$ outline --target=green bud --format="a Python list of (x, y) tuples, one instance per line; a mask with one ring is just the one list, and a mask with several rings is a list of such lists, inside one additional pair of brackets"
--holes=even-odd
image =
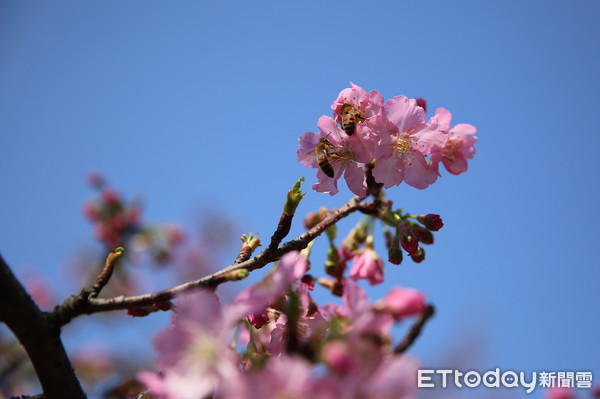
[(331, 243), (334, 241), (337, 235), (337, 226), (334, 224), (326, 230), (326, 232), (327, 236)]
[(230, 281), (237, 281), (241, 280), (245, 278), (249, 275), (249, 271), (246, 269), (240, 269), (228, 273), (224, 276), (225, 280)]
[(284, 207), (284, 212), (288, 215), (294, 215), (295, 211), (299, 204), (301, 199), (303, 198), (305, 194), (302, 194), (300, 188), (301, 182), (305, 180), (302, 176), (295, 184), (292, 189), (293, 190), (288, 191), (287, 198)]

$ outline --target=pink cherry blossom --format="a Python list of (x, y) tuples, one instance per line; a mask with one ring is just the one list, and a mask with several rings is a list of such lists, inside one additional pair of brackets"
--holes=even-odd
[(468, 167), (467, 160), (473, 158), (475, 152), (474, 144), (478, 138), (474, 135), (477, 131), (475, 127), (469, 124), (458, 124), (450, 129), (451, 116), (450, 112), (443, 108), (437, 108), (435, 117), (439, 122), (441, 129), (448, 132), (448, 140), (443, 147), (443, 151), (433, 155), (432, 160), (433, 163), (442, 162), (449, 173), (456, 175), (460, 174), (466, 171)]
[(364, 389), (367, 394), (366, 397), (386, 399), (410, 399), (416, 397), (417, 389), (417, 371), (419, 368), (419, 363), (411, 357), (407, 356), (397, 356), (392, 358), (389, 362), (382, 363), (378, 369), (371, 378), (364, 386)]
[(413, 99), (409, 99), (404, 96), (398, 96), (387, 101), (382, 108), (382, 117), (375, 118), (371, 123), (372, 133), (380, 140), (374, 155), (377, 161), (373, 170), (373, 177), (387, 188), (398, 185), (403, 181), (412, 186), (419, 189), (424, 189), (437, 180), (438, 170), (427, 162), (426, 156), (441, 151), (447, 140), (447, 134), (440, 130), (437, 119), (433, 118), (429, 123), (425, 123), (425, 110)]
[(284, 295), (292, 283), (300, 279), (304, 274), (308, 268), (307, 257), (297, 251), (291, 251), (281, 258), (275, 270), (270, 273), (260, 282), (241, 292), (237, 297), (234, 302), (227, 307), (225, 319), (232, 324), (251, 314), (260, 314), (274, 301), (280, 296)]
[(357, 281), (360, 279), (368, 279), (370, 284), (374, 285), (382, 283), (384, 280), (384, 268), (383, 261), (375, 251), (369, 247), (359, 253), (354, 255), (354, 261), (349, 276), (352, 280)]
[(238, 366), (239, 358), (231, 346), (230, 326), (225, 323), (219, 302), (214, 294), (203, 291), (194, 296), (183, 298), (177, 303), (177, 313), (173, 316), (173, 324), (156, 336), (155, 345), (159, 353), (158, 366), (162, 373), (161, 378), (146, 372), (137, 375), (156, 394), (168, 399), (191, 399), (209, 395), (225, 382), (232, 383), (240, 378)]
[(332, 105), (332, 108), (334, 112), (334, 118), (337, 123), (342, 124), (342, 113), (347, 112), (351, 113), (357, 116), (360, 122), (368, 119), (378, 114), (383, 104), (383, 96), (378, 92), (374, 90), (368, 93), (365, 90), (351, 82), (352, 88), (347, 88), (341, 91), (337, 98)]
[(378, 301), (375, 305), (377, 309), (389, 312), (393, 316), (395, 321), (398, 321), (405, 317), (412, 316), (422, 313), (425, 308), (425, 298), (424, 294), (417, 290), (409, 288), (395, 287), (391, 290), (390, 290), (383, 300)]
[[(372, 149), (375, 145), (370, 138), (366, 137), (367, 133), (364, 129), (359, 129), (351, 138), (338, 126), (332, 118), (323, 115), (318, 121), (319, 133), (308, 132), (299, 138), (300, 147), (297, 151), (298, 160), (304, 165), (313, 168), (317, 168), (317, 174), (318, 182), (312, 186), (316, 191), (334, 195), (339, 192), (337, 185), (339, 178), (343, 175), (351, 191), (361, 197), (366, 197), (366, 175), (362, 167), (356, 162), (369, 163), (373, 158)], [(331, 166), (334, 173), (333, 177), (328, 177), (319, 164), (317, 158), (324, 155)], [(317, 146), (325, 140), (325, 147), (321, 152), (317, 152)]]

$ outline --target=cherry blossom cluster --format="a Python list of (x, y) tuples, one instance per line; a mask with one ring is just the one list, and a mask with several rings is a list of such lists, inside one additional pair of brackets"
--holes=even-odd
[(381, 300), (371, 304), (365, 291), (353, 282), (347, 281), (343, 284), (342, 305), (332, 304), (316, 305), (310, 293), (315, 286), (304, 278), (310, 265), (304, 253), (294, 251), (285, 255), (274, 270), (261, 281), (245, 290), (230, 304), (222, 305), (214, 294), (205, 291), (179, 301), (171, 325), (156, 337), (155, 345), (159, 353), (158, 373), (146, 371), (138, 373), (138, 379), (144, 383), (152, 395), (162, 398), (179, 399), (210, 397), (227, 399), (297, 397), (332, 398), (414, 398), (418, 364), (412, 357), (393, 354), (390, 330), (394, 324), (425, 310), (424, 295), (416, 290), (398, 287), (394, 288)]
[(159, 264), (168, 261), (174, 248), (184, 240), (184, 231), (178, 225), (166, 223), (160, 226), (151, 226), (144, 224), (141, 217), (142, 207), (140, 203), (135, 201), (128, 203), (118, 191), (107, 183), (106, 179), (97, 172), (89, 171), (87, 178), (88, 184), (99, 192), (99, 197), (84, 204), (83, 214), (94, 226), (96, 238), (108, 248), (113, 248), (121, 246), (131, 247), (130, 258), (134, 258), (143, 253), (150, 253), (153, 260)]
[(367, 195), (367, 174), (363, 165), (371, 165), (373, 178), (387, 189), (403, 182), (422, 190), (435, 182), (440, 175), (438, 164), (442, 163), (449, 173), (457, 175), (466, 171), (468, 166), (467, 162), (475, 153), (474, 144), (477, 140), (475, 127), (469, 124), (458, 124), (451, 127), (451, 113), (444, 108), (438, 108), (433, 117), (426, 121), (425, 102), (400, 95), (386, 101), (378, 91), (367, 92), (351, 82), (352, 87), (342, 90), (332, 105), (333, 117), (322, 116), (318, 122), (319, 133), (308, 132), (299, 137), (298, 159), (302, 165), (317, 169), (318, 182), (312, 186), (317, 191), (333, 195), (338, 193), (337, 181), (343, 175), (351, 191), (362, 198)]

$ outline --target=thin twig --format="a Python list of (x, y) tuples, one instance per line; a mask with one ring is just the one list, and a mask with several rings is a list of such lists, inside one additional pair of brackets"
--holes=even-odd
[(433, 305), (428, 304), (423, 312), (419, 316), (404, 338), (394, 349), (394, 353), (399, 354), (403, 353), (414, 343), (421, 333), (424, 326), (427, 322), (435, 313), (435, 309)]
[(227, 280), (227, 274), (244, 268), (249, 272), (259, 269), (270, 263), (278, 260), (285, 254), (291, 251), (304, 249), (313, 240), (334, 224), (351, 213), (358, 211), (369, 213), (375, 212), (375, 202), (361, 203), (360, 197), (353, 197), (342, 208), (333, 211), (322, 221), (307, 232), (277, 247), (275, 243), (280, 242), (289, 231), (292, 219), (290, 216), (282, 217), (268, 247), (258, 255), (244, 262), (232, 264), (208, 276), (167, 289), (147, 294), (135, 296), (122, 296), (110, 298), (85, 298), (81, 295), (69, 297), (62, 305), (56, 307), (52, 314), (60, 325), (64, 325), (74, 318), (84, 314), (92, 314), (107, 311), (128, 309), (152, 305), (156, 303), (173, 299), (177, 296), (195, 291), (204, 288), (214, 288), (223, 282)]
[(119, 259), (122, 257), (124, 249), (122, 247), (118, 247), (110, 252), (106, 259), (104, 266), (97, 278), (95, 283), (89, 289), (89, 297), (94, 298), (98, 296), (101, 291), (106, 285), (109, 281), (113, 271)]

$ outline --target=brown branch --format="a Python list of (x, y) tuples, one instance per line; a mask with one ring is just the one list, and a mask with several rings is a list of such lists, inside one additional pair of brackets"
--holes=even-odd
[(253, 258), (240, 263), (234, 263), (208, 276), (167, 289), (147, 294), (127, 297), (123, 296), (105, 299), (101, 298), (90, 298), (84, 295), (72, 296), (61, 305), (56, 307), (53, 314), (58, 324), (64, 325), (74, 318), (84, 314), (92, 314), (105, 311), (120, 310), (148, 306), (156, 303), (170, 300), (181, 294), (186, 294), (204, 288), (213, 289), (224, 281), (228, 281), (228, 274), (238, 270), (245, 269), (249, 272), (259, 269), (270, 263), (278, 260), (285, 254), (291, 251), (304, 249), (313, 240), (341, 219), (356, 211), (366, 212), (370, 214), (374, 212), (375, 202), (361, 203), (360, 197), (353, 197), (340, 209), (331, 211), (329, 215), (322, 221), (305, 233), (277, 247), (277, 243), (281, 241), (289, 231), (292, 220), (290, 216), (283, 215), (267, 249)]
[(26, 350), (37, 375), (45, 397), (49, 399), (60, 398), (82, 398), (86, 397), (79, 383), (60, 339), (60, 326), (54, 323), (47, 313), (41, 311), (14, 275), (0, 254), (0, 320), (6, 324)]
[(422, 313), (418, 317), (416, 321), (402, 341), (394, 348), (394, 353), (399, 354), (403, 353), (414, 343), (421, 333), (424, 326), (427, 322), (435, 313), (435, 309), (433, 305), (428, 304)]

